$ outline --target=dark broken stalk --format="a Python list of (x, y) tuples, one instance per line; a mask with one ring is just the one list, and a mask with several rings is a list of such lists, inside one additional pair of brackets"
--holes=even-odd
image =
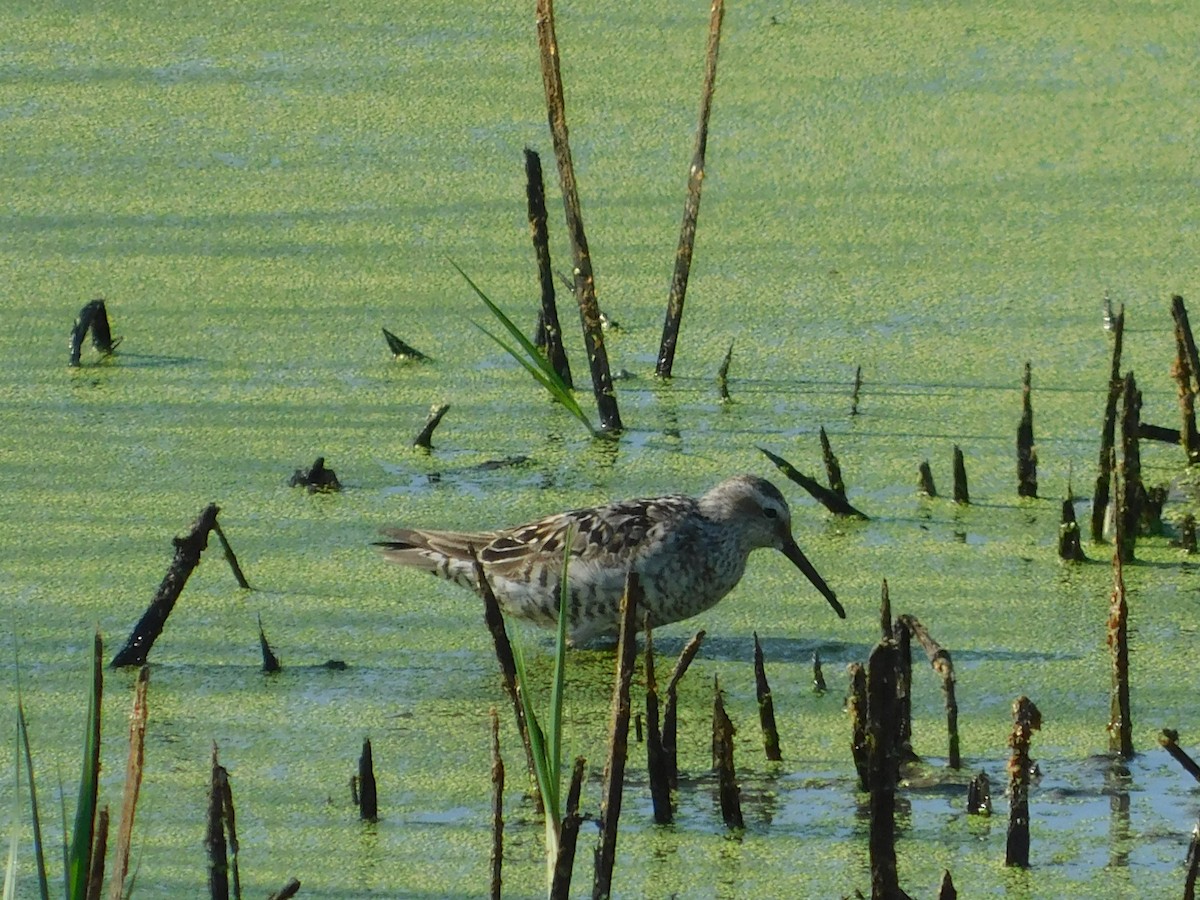
[(733, 346), (733, 342), (731, 341), (724, 358), (718, 370), (717, 379), (719, 397), (722, 402), (727, 402), (731, 399), (728, 389), (728, 374), (730, 369)]
[(698, 652), (705, 636), (705, 631), (701, 630), (692, 637), (681, 652), (667, 684), (666, 697), (663, 709), (662, 741), (666, 766), (671, 790), (675, 790), (678, 786), (677, 741), (677, 715), (678, 685)]
[(428, 361), (429, 357), (414, 348), (406, 343), (394, 334), (384, 328), (381, 329), (388, 347), (394, 358), (399, 358), (408, 359), (416, 361)]
[(689, 171), (687, 196), (657, 364), (656, 375), (661, 378), (671, 378), (672, 369), (694, 248), (697, 221), (704, 178), (708, 129), (714, 91), (724, 5), (723, 0), (712, 0), (705, 72), (699, 120), (693, 156)]
[(1091, 522), (1091, 537), (1093, 542), (1102, 542), (1104, 538), (1104, 520), (1110, 500), (1117, 410), (1122, 391), (1122, 381), (1120, 369), (1123, 339), (1124, 309), (1122, 304), (1113, 326), (1114, 342), (1105, 412), (1101, 435), (1098, 466), (1093, 499)]
[(102, 890), (107, 849), (110, 816), (107, 804), (99, 810), (93, 843), (90, 868), (88, 873), (86, 897), (90, 900), (94, 898), (98, 899)]
[(505, 693), (509, 697), (525, 751), (528, 774), (534, 789), (532, 793), (538, 813), (543, 813), (541, 794), (536, 788), (536, 779), (533, 755), (524, 708), (517, 689), (517, 671), (511, 643), (508, 638), (499, 604), (475, 551), (471, 548), (475, 574), (483, 602), (485, 623), (491, 635), (501, 672)]
[(1142, 399), (1132, 371), (1125, 376), (1122, 389), (1121, 437), (1122, 453), (1118, 475), (1121, 492), (1119, 511), (1121, 520), (1118, 531), (1122, 539), (1118, 545), (1122, 562), (1133, 562), (1136, 540), (1146, 494), (1141, 477), (1139, 430), (1140, 414)]
[(866, 762), (870, 817), (869, 850), (873, 898), (896, 898), (904, 896), (899, 886), (895, 846), (895, 794), (898, 775), (895, 734), (896, 648), (892, 640), (883, 640), (873, 649), (868, 661), (866, 678), (867, 712), (866, 739)]
[(756, 686), (756, 696), (763, 735), (766, 759), (773, 761), (782, 761), (782, 757), (771, 691), (766, 677), (763, 651), (757, 633), (754, 631), (754, 666)]
[(432, 450), (431, 438), (433, 432), (451, 406), (445, 403), (432, 405), (425, 424), (422, 429), (414, 438), (411, 446), (427, 450)]
[(362, 749), (358, 763), (358, 775), (357, 779), (359, 803), (359, 813), (361, 821), (378, 822), (378, 806), (377, 783), (373, 765), (373, 755), (372, 746), (369, 738), (364, 738)]
[(1017, 459), (1018, 495), (1022, 497), (1037, 497), (1037, 456), (1033, 431), (1033, 415), (1031, 401), (1031, 364), (1027, 361), (1024, 369), (1022, 393), (1022, 414), (1017, 433)]
[(270, 647), (262, 623), (261, 613), (258, 620), (260, 647), (262, 658), (262, 669), (264, 673), (271, 674), (281, 671), (281, 663)]
[(93, 345), (97, 351), (106, 356), (111, 355), (121, 341), (113, 341), (104, 299), (95, 299), (84, 305), (74, 324), (70, 345), (70, 367), (76, 367), (80, 365), (83, 341), (90, 330)]
[(900, 620), (896, 620), (892, 633), (884, 633), (884, 639), (892, 638), (896, 645), (895, 659), (897, 664), (896, 679), (895, 742), (898, 759), (904, 762), (914, 762), (919, 759), (912, 747), (912, 702), (911, 698), (912, 684), (911, 633)]
[(218, 521), (214, 521), (213, 530), (217, 536), (225, 557), (240, 587), (248, 590), (252, 589), (248, 582), (226, 537)]
[(1189, 464), (1200, 462), (1200, 435), (1197, 431), (1195, 412), (1195, 398), (1200, 386), (1200, 360), (1182, 296), (1175, 294), (1172, 298), (1172, 313), (1175, 325), (1175, 334), (1177, 349), (1176, 359), (1173, 370), (1179, 386), (1179, 398), (1182, 420), (1180, 441), (1187, 455)]
[(1185, 865), (1186, 871), (1185, 877), (1184, 900), (1195, 900), (1197, 884), (1200, 879), (1200, 821), (1193, 830), (1186, 857)]
[(123, 647), (110, 663), (113, 668), (144, 665), (153, 644), (160, 634), (193, 569), (198, 565), (201, 553), (207, 546), (208, 534), (214, 527), (219, 509), (215, 504), (209, 504), (201, 514), (186, 537), (174, 539), (175, 554), (166, 574), (148, 608), (134, 628)]
[(850, 691), (847, 701), (847, 705), (852, 725), (851, 753), (859, 780), (859, 790), (864, 792), (869, 789), (869, 775), (867, 761), (867, 700), (866, 671), (862, 664), (856, 662), (847, 667), (850, 678)]
[(578, 191), (570, 148), (560, 67), (560, 53), (555, 32), (552, 0), (537, 0), (535, 16), (541, 67), (547, 104), (548, 120), (558, 169), (566, 219), (568, 237), (572, 248), (574, 285), (582, 323), (585, 347), (590, 364), (594, 392), (603, 433), (618, 434), (623, 427), (619, 413), (604, 340), (591, 260), (584, 229)]
[(818, 651), (814, 651), (812, 656), (813, 674), (813, 692), (821, 695), (827, 691), (827, 686), (823, 675), (821, 659)]
[(920, 463), (918, 470), (919, 482), (919, 491), (923, 494), (930, 497), (936, 497), (937, 493), (928, 459)]
[(863, 383), (862, 378), (862, 367), (857, 365), (852, 392), (850, 415), (854, 416), (858, 415), (858, 407), (861, 389)]
[(490, 897), (494, 900), (501, 898), (503, 848), (503, 799), (505, 770), (500, 751), (499, 734), (499, 715), (494, 705), (490, 710), (492, 807), (492, 837), (490, 861)]
[(981, 771), (971, 780), (968, 786), (967, 803), (967, 814), (990, 816), (992, 812), (992, 807), (990, 789), (990, 780), (985, 772)]
[(1162, 729), (1159, 738), (1159, 743), (1184, 769), (1191, 776), (1200, 782), (1200, 765), (1178, 745), (1179, 733), (1172, 729)]
[(325, 467), (325, 457), (318, 457), (308, 470), (300, 469), (295, 470), (289, 482), (289, 486), (302, 486), (307, 488), (310, 493), (321, 492), (336, 492), (341, 490), (341, 485), (334, 471)]
[(839, 463), (833, 451), (825, 429), (822, 425), (819, 429), (819, 438), (822, 451), (822, 455), (827, 475), (827, 480), (832, 491), (844, 499), (846, 495), (845, 487)]
[(1114, 553), (1113, 562), (1114, 585), (1111, 596), (1108, 623), (1108, 642), (1111, 655), (1112, 684), (1110, 697), (1109, 750), (1125, 759), (1133, 757), (1130, 697), (1129, 650), (1128, 641), (1128, 608), (1120, 553)]
[(834, 514), (867, 520), (869, 517), (848, 503), (844, 497), (825, 487), (815, 480), (798, 471), (789, 461), (761, 447), (757, 448), (790, 480), (803, 487), (814, 498)]
[(956, 679), (950, 653), (934, 640), (926, 628), (914, 615), (901, 615), (898, 620), (905, 630), (918, 640), (926, 654), (931, 666), (941, 679), (946, 711), (948, 742), (948, 767), (955, 769), (961, 768), (961, 756), (957, 724), (958, 710), (955, 692)]
[(222, 782), (227, 783), (227, 772), (219, 764), (216, 744), (213, 744), (211, 765), (211, 779), (207, 818), (205, 843), (208, 855), (208, 873), (209, 895), (212, 900), (228, 900), (230, 866), (224, 826), (224, 797)]
[(655, 824), (670, 824), (673, 820), (673, 809), (671, 793), (671, 780), (660, 723), (658, 688), (655, 673), (652, 630), (649, 621), (646, 628), (645, 653), (646, 709), (646, 737), (647, 771)]
[(719, 802), (724, 822), (731, 829), (744, 829), (744, 821), (741, 808), (740, 791), (737, 783), (733, 755), (733, 739), (736, 731), (725, 710), (722, 693), (717, 679), (714, 675), (713, 742), (713, 764), (717, 774)]
[(1082, 548), (1080, 531), (1075, 515), (1073, 502), (1070, 498), (1063, 500), (1061, 520), (1059, 531), (1058, 554), (1061, 559), (1074, 562), (1086, 561), (1086, 556)]
[(964, 457), (960, 447), (956, 444), (953, 448), (953, 499), (956, 504), (966, 505), (970, 503)]
[(1008, 743), (1013, 749), (1007, 768), (1009, 775), (1010, 816), (1006, 845), (1006, 865), (1024, 868), (1029, 868), (1030, 831), (1029, 790), (1033, 762), (1030, 756), (1030, 748), (1033, 732), (1040, 729), (1042, 722), (1040, 711), (1027, 697), (1021, 696), (1013, 704), (1014, 727)]
[(890, 599), (890, 590), (886, 577), (882, 582), (881, 591), (880, 616), (881, 638), (889, 638), (893, 636), (894, 627)]
[(557, 310), (553, 275), (550, 259), (543, 173), (539, 155), (528, 147), (524, 149), (528, 217), (541, 291), (541, 305), (539, 317), (539, 336), (542, 340), (537, 345), (545, 350), (548, 361), (568, 388), (574, 387), (569, 364), (562, 339), (562, 333)]
[(267, 900), (290, 900), (297, 895), (301, 887), (301, 883), (298, 879), (292, 878), (280, 890), (269, 895)]
[(559, 850), (549, 894), (550, 900), (568, 900), (579, 831), (583, 819), (578, 809), (582, 784), (584, 778), (586, 762), (583, 756), (576, 758), (566, 800), (565, 810), (560, 827)]
[(954, 886), (950, 871), (944, 870), (943, 877), (939, 887), (938, 900), (957, 900), (957, 891)]
[(631, 569), (626, 576), (625, 590), (621, 602), (616, 667), (609, 727), (609, 742), (603, 777), (599, 818), (600, 834), (594, 860), (593, 899), (610, 897), (616, 853), (617, 830), (621, 808), (625, 766), (627, 757), (628, 731), (631, 712), (630, 689), (636, 657), (637, 610), (644, 598), (639, 576)]

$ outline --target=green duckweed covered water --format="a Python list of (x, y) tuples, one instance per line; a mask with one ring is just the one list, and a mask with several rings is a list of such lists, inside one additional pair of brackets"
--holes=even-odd
[[(1086, 546), (1092, 563), (1065, 567), (1054, 557), (1061, 498), (1090, 492), (1111, 346), (1100, 317), (1103, 292), (1127, 306), (1126, 363), (1139, 377), (1147, 422), (1176, 424), (1168, 295), (1195, 293), (1196, 23), (1183, 2), (1099, 9), (1090, 4), (735, 4), (727, 11), (698, 240), (674, 381), (652, 379), (695, 125), (707, 15), (703, 4), (559, 6), (569, 123), (602, 306), (622, 327), (607, 337), (627, 432), (617, 444), (595, 443), (466, 321), (486, 315), (447, 258), (531, 329), (537, 289), (524, 219), (522, 147), (533, 146), (553, 174), (529, 7), (525, 4), (281, 4), (254, 10), (218, 0), (166, 11), (141, 4), (10, 4), (0, 11), (0, 259), (0, 478), (0, 594), (19, 647), (22, 685), (45, 808), (77, 770), (91, 629), (99, 626), (114, 653), (163, 577), (174, 537), (212, 500), (256, 592), (240, 592), (217, 554), (206, 555), (153, 652), (145, 784), (135, 832), (136, 897), (204, 896), (203, 815), (212, 741), (235, 787), (245, 892), (262, 896), (297, 876), (307, 897), (478, 896), (487, 889), (489, 707), (501, 708), (508, 769), (505, 894), (526, 897), (542, 892), (541, 828), (521, 794), (520, 755), (476, 603), (466, 592), (385, 565), (367, 546), (389, 522), (475, 529), (620, 497), (706, 488), (735, 470), (773, 475), (759, 444), (815, 474), (824, 425), (866, 522), (835, 521), (789, 485), (797, 539), (848, 607), (843, 623), (782, 558), (758, 553), (735, 594), (700, 618), (658, 632), (666, 656), (702, 626), (710, 635), (681, 692), (681, 809), (675, 827), (653, 827), (641, 745), (632, 749), (614, 888), (618, 896), (840, 896), (867, 889), (866, 820), (850, 757), (844, 669), (876, 640), (880, 583), (887, 578), (895, 611), (915, 613), (955, 656), (965, 770), (947, 775), (940, 689), (929, 668), (916, 668), (914, 741), (930, 772), (901, 795), (898, 848), (902, 883), (913, 896), (930, 896), (946, 867), (965, 896), (1117, 897), (1178, 892), (1187, 838), (1199, 812), (1191, 783), (1155, 744), (1160, 727), (1178, 727), (1194, 750), (1197, 571), (1164, 536), (1143, 541), (1127, 574), (1133, 612), (1135, 760), (1120, 778), (1106, 759), (1109, 679), (1104, 627), (1112, 581), (1107, 547)], [(1023, 693), (1040, 705), (1031, 872), (1005, 870), (1003, 782), (1012, 699)], [(612, 655), (581, 650), (568, 663), (567, 748), (599, 773)], [(735, 725), (747, 831), (726, 834), (708, 773), (712, 677), (719, 677)], [(66, 336), (79, 307), (103, 295), (121, 343), (117, 357), (68, 370)], [(1017, 500), (1014, 445), (1024, 361), (1032, 362), (1041, 500)], [(117, 804), (133, 673), (107, 674), (103, 791)], [(751, 665), (753, 631), (764, 641), (785, 761), (762, 760)], [(346, 786), (365, 735), (376, 748), (382, 820), (360, 825)], [(925, 458), (948, 495), (953, 444), (965, 450), (973, 505), (916, 496), (916, 466)], [(319, 497), (286, 486), (290, 473), (323, 454), (347, 489)], [(991, 775), (998, 816), (969, 820), (961, 783), (980, 768)], [(392, 361), (378, 329), (384, 326), (435, 359), (424, 366)], [(409, 446), (434, 402), (452, 404), (427, 456)], [(1146, 446), (1148, 482), (1175, 480), (1183, 454)], [(285, 667), (277, 677), (259, 673), (258, 615)], [(713, 374), (732, 340), (731, 404), (719, 404)], [(557, 268), (569, 265), (553, 181), (550, 230)], [(581, 893), (590, 878), (591, 828), (585, 826), (575, 878)], [(829, 693), (810, 692), (812, 652), (822, 656)], [(577, 380), (585, 380), (583, 353), (565, 310)], [(865, 377), (858, 417), (848, 415), (856, 366)], [(0, 767), (0, 808), (11, 808), (12, 767)], [(540, 651), (544, 677), (550, 636), (520, 631)], [(520, 455), (525, 464), (488, 471), (478, 463)], [(3, 677), (0, 706), (14, 707), (14, 678)], [(18, 896), (36, 891), (27, 860)]]

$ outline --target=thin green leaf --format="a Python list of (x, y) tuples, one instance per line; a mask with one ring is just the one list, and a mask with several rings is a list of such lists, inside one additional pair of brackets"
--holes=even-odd
[(96, 632), (93, 647), (93, 669), (82, 767), (74, 827), (68, 855), (68, 900), (85, 900), (90, 866), (98, 792), (101, 705), (103, 680), (102, 659), (102, 639)]
[(41, 829), (40, 814), (37, 799), (35, 780), (26, 718), (23, 709), (23, 704), (18, 686), (18, 733), (20, 742), (23, 746), (30, 800), (33, 842), (41, 900), (49, 900), (49, 891)]
[(21, 759), (19, 743), (16, 749), (14, 764), (14, 787), (12, 817), (9, 840), (9, 849), (5, 869), (2, 894), (3, 900), (14, 900), (16, 895), (17, 875), (17, 861), (20, 827), (20, 781)]
[(572, 393), (554, 368), (546, 358), (501, 309), (486, 295), (454, 261), (450, 259), (450, 264), (454, 267), (516, 342), (519, 351), (479, 324), (473, 323), (522, 365), (559, 402), (588, 429), (593, 436), (598, 435)]

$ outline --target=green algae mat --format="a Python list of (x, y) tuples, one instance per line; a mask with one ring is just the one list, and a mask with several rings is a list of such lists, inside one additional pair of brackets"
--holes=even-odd
[[(145, 779), (134, 835), (135, 897), (204, 896), (203, 824), (212, 743), (234, 785), (245, 893), (263, 897), (296, 876), (308, 897), (478, 896), (487, 892), (490, 812), (489, 708), (500, 708), (506, 765), (505, 895), (543, 894), (542, 828), (526, 795), (521, 753), (478, 602), (460, 589), (386, 565), (369, 545), (388, 524), (476, 530), (618, 498), (707, 488), (738, 470), (774, 478), (792, 504), (796, 539), (848, 608), (844, 622), (778, 554), (756, 554), (735, 593), (699, 618), (658, 631), (660, 677), (695, 629), (709, 634), (681, 689), (679, 810), (675, 826), (653, 826), (643, 744), (632, 743), (613, 890), (618, 897), (841, 896), (868, 889), (867, 822), (850, 752), (845, 669), (875, 645), (884, 578), (896, 612), (916, 615), (954, 656), (964, 768), (949, 772), (939, 679), (916, 660), (913, 745), (926, 763), (900, 792), (897, 826), (900, 881), (912, 896), (931, 896), (947, 868), (963, 896), (1168, 896), (1181, 891), (1187, 842), (1198, 813), (1193, 783), (1156, 744), (1160, 728), (1179, 728), (1184, 749), (1198, 748), (1197, 568), (1166, 533), (1142, 539), (1126, 573), (1133, 628), (1133, 758), (1121, 772), (1108, 757), (1110, 546), (1084, 543), (1090, 562), (1066, 565), (1055, 556), (1062, 499), (1091, 493), (1112, 347), (1102, 297), (1126, 308), (1125, 367), (1137, 374), (1146, 422), (1178, 426), (1169, 296), (1196, 294), (1195, 106), (1200, 28), (1188, 3), (732, 3), (726, 13), (695, 259), (672, 382), (652, 378), (700, 100), (707, 4), (561, 4), (557, 12), (569, 126), (602, 308), (620, 325), (606, 336), (626, 433), (596, 442), (469, 322), (489, 318), (451, 260), (531, 333), (539, 294), (525, 219), (523, 148), (543, 154), (555, 268), (569, 270), (536, 52), (532, 4), (212, 3), (7, 3), (0, 11), (0, 581), (1, 633), (13, 633), (44, 812), (79, 768), (92, 630), (115, 652), (159, 585), (179, 536), (211, 501), (254, 589), (242, 591), (211, 547), (152, 651)], [(584, 812), (596, 816), (613, 654), (582, 649), (568, 659), (565, 752), (589, 757)], [(1022, 694), (1039, 704), (1030, 870), (1004, 867), (1010, 705)], [(824, 426), (864, 521), (836, 520), (772, 469), (759, 445), (817, 475)], [(746, 830), (724, 828), (709, 767), (713, 677), (733, 718)], [(106, 679), (102, 801), (118, 805), (134, 672)], [(1040, 498), (1017, 499), (1015, 440), (1024, 363), (1031, 362)], [(104, 297), (120, 347), (67, 367), (72, 319), (93, 298)], [(754, 632), (763, 640), (784, 762), (764, 761), (752, 670)], [(1143, 445), (1146, 482), (1174, 485), (1168, 519), (1188, 510), (1182, 450)], [(360, 824), (348, 789), (364, 736), (374, 744), (381, 820)], [(946, 497), (954, 445), (966, 458), (972, 505), (917, 495), (917, 466), (926, 459)], [(323, 455), (344, 491), (310, 495), (287, 480)], [(965, 783), (980, 770), (992, 779), (995, 816), (967, 816)], [(550, 634), (517, 629), (536, 678), (549, 679)], [(433, 404), (451, 405), (427, 453), (410, 446)], [(569, 298), (561, 311), (577, 382), (587, 369)], [(16, 709), (15, 653), (5, 647), (0, 709)], [(430, 356), (425, 364), (393, 360), (381, 327)], [(574, 881), (585, 892), (595, 829), (585, 821)], [(18, 897), (37, 894), (24, 822)], [(284, 670), (260, 673), (259, 617)], [(730, 402), (721, 403), (714, 375), (731, 342)], [(12, 809), (13, 766), (1, 766), (0, 809)], [(829, 691), (812, 692), (812, 654), (820, 654)]]

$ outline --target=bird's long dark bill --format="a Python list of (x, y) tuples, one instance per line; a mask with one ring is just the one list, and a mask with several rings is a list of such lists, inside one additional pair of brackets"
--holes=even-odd
[(793, 562), (817, 589), (822, 593), (838, 616), (844, 619), (846, 615), (845, 611), (835, 594), (793, 540), (783, 547), (782, 551), (789, 560)]

